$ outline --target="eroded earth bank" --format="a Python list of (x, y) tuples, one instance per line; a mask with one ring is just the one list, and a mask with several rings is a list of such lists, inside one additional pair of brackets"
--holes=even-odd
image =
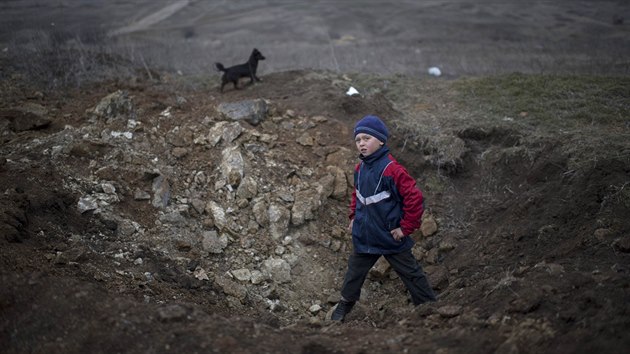
[[(336, 352), (545, 353), (624, 352), (630, 345), (630, 148), (627, 141), (602, 138), (581, 141), (581, 135), (533, 124), (527, 111), (495, 119), (457, 105), (458, 85), (442, 80), (346, 76), (325, 72), (298, 71), (269, 74), (262, 83), (219, 95), (216, 82), (190, 86), (171, 75), (154, 73), (150, 78), (109, 83), (74, 91), (44, 93), (14, 81), (4, 83), (0, 122), (0, 231), (0, 344), (5, 352), (240, 352), (332, 353)], [(427, 200), (427, 212), (414, 249), (439, 297), (439, 302), (415, 308), (408, 303), (404, 287), (384, 262), (372, 269), (360, 302), (343, 325), (326, 320), (336, 302), (352, 241), (346, 229), (352, 167), (357, 160), (351, 136), (352, 123), (367, 113), (381, 115), (392, 129), (391, 148), (416, 179)], [(592, 137), (628, 135), (627, 127), (591, 124)], [(346, 96), (349, 86), (358, 87), (360, 95)]]

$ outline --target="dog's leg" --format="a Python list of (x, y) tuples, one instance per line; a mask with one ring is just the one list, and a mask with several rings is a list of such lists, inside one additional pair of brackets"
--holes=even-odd
[(253, 69), (252, 68), (251, 63), (249, 66), (249, 79), (250, 77), (249, 85), (252, 85), (254, 83), (255, 79), (255, 73)]
[(222, 76), (220, 91), (222, 94), (224, 89), (225, 85), (230, 81), (226, 80), (225, 76), (223, 78)]

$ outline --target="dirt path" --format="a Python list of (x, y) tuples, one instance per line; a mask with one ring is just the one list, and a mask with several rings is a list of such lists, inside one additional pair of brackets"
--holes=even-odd
[(182, 9), (190, 4), (190, 0), (179, 0), (133, 23), (121, 28), (111, 31), (108, 35), (114, 36), (126, 34), (144, 30), (170, 17)]

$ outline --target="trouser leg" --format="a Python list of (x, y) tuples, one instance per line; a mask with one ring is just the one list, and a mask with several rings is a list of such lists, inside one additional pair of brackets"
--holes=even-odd
[(429, 283), (427, 278), (420, 265), (415, 258), (410, 250), (395, 254), (384, 255), (387, 261), (388, 261), (397, 273), (410, 293), (414, 305), (418, 305), (430, 301), (436, 301), (436, 297)]
[(361, 289), (369, 271), (381, 255), (367, 254), (360, 254), (354, 253), (349, 257), (348, 264), (348, 268), (344, 280), (341, 293), (342, 297), (347, 301), (358, 301), (361, 293)]

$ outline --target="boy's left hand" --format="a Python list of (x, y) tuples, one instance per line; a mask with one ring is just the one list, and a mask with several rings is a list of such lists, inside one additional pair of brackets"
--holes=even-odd
[(402, 231), (401, 228), (397, 228), (393, 230), (391, 230), (392, 237), (397, 241), (403, 240), (401, 239), (405, 237), (405, 236)]

